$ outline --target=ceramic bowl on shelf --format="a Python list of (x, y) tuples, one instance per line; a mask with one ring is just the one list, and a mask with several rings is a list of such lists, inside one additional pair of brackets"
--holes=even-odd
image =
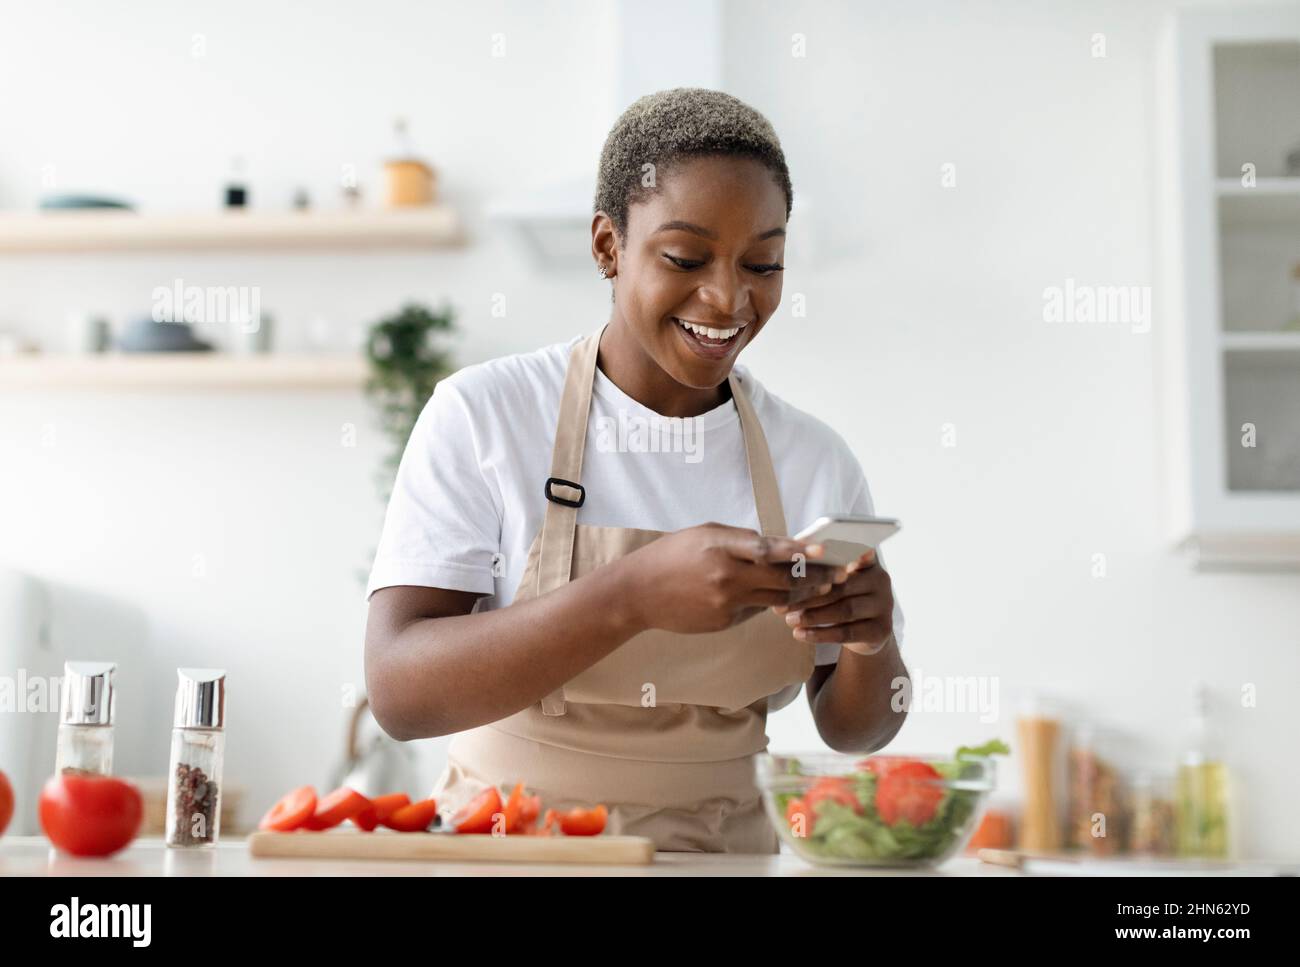
[(190, 325), (182, 322), (157, 322), (148, 316), (131, 321), (118, 342), (118, 348), (125, 352), (167, 352), (208, 351), (213, 348), (212, 344), (196, 338)]

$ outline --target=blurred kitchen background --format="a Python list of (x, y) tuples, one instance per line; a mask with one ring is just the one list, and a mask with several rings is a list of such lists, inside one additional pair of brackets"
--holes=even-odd
[[(872, 0), (868, 2), (394, 2), (111, 4), (77, 1), (0, 7), (0, 598), (0, 762), (18, 789), (20, 832), (53, 761), (54, 715), (24, 710), (29, 695), (71, 658), (117, 661), (117, 773), (144, 778), (165, 774), (176, 666), (224, 667), (229, 679), (226, 788), (244, 828), (289, 787), (340, 781), (348, 726), (363, 692), (363, 581), (382, 521), (386, 476), (413, 400), (439, 371), (432, 345), (455, 367), (589, 333), (607, 318), (610, 297), (588, 254), (597, 153), (614, 118), (639, 95), (675, 85), (723, 88), (767, 114), (783, 141), (795, 188), (783, 306), (743, 359), (774, 392), (830, 422), (856, 450), (880, 512), (905, 522), (885, 553), (907, 618), (904, 653), (914, 677), (913, 711), (890, 751), (943, 752), (998, 736), (1012, 744), (988, 842), (1171, 851), (1178, 808), (1212, 841), (1225, 808), (1231, 848), (1244, 858), (1298, 858), (1300, 600), (1300, 4), (1180, 6), (1166, 0)], [(361, 766), (424, 790), (437, 774), (446, 740), (385, 746), (361, 714)], [(229, 291), (235, 309), (169, 327), (152, 316), (166, 290), (184, 302), (188, 288)], [(775, 750), (821, 745), (803, 698), (769, 720)], [(1103, 842), (1076, 833), (1098, 811), (1113, 823)], [(379, 398), (364, 388), (376, 372), (395, 393)]]

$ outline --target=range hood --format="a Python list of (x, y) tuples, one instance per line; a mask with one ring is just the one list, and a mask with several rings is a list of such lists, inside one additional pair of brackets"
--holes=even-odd
[[(601, 141), (616, 118), (640, 96), (676, 86), (722, 89), (722, 0), (663, 0), (652, 7), (626, 0), (616, 0), (608, 26), (614, 75), (601, 85), (611, 92), (607, 117), (596, 119)], [(524, 191), (491, 199), (484, 211), (491, 220), (511, 226), (538, 260), (549, 266), (591, 267), (590, 230), (597, 158), (592, 159), (591, 169), (529, 187)]]

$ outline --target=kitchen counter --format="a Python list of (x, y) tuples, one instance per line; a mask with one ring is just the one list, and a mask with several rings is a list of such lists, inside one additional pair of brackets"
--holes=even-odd
[(223, 841), (215, 849), (187, 851), (167, 849), (160, 838), (142, 838), (122, 852), (105, 859), (80, 859), (56, 852), (43, 836), (11, 836), (0, 839), (0, 876), (530, 876), (670, 876), (693, 875), (718, 876), (896, 876), (900, 875), (1017, 876), (1017, 871), (982, 863), (971, 857), (956, 857), (937, 870), (903, 870), (813, 867), (792, 854), (754, 855), (683, 853), (656, 853), (654, 864), (639, 866), (511, 863), (459, 863), (416, 861), (253, 858), (241, 838)]

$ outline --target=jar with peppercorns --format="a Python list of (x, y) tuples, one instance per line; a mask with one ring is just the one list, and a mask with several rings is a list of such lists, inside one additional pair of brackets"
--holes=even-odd
[(179, 668), (171, 748), (165, 837), (168, 847), (199, 848), (215, 846), (219, 835), (220, 801), (224, 747), (225, 673), (219, 669)]

